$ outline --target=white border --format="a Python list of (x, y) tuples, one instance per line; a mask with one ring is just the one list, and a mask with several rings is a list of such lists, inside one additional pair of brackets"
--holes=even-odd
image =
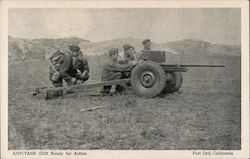
[[(33, 1), (1, 1), (1, 48), (0, 52), (1, 66), (1, 115), (1, 158), (61, 158), (63, 157), (49, 156), (13, 156), (13, 151), (8, 150), (7, 142), (8, 143), (8, 91), (8, 8), (226, 8), (241, 8), (241, 14), (242, 18), (241, 27), (241, 71), (242, 94), (241, 101), (242, 102), (241, 121), (242, 127), (241, 150), (235, 151), (229, 151), (235, 154), (231, 156), (222, 155), (218, 156), (192, 156), (193, 150), (183, 151), (177, 150), (173, 151), (165, 150), (161, 151), (157, 150), (146, 150), (138, 151), (134, 150), (128, 151), (114, 151), (92, 150), (80, 151), (88, 154), (85, 156), (62, 156), (65, 158), (85, 158), (89, 159), (96, 158), (132, 158), (136, 159), (140, 158), (147, 159), (155, 158), (159, 159), (172, 158), (249, 158), (249, 81), (249, 5), (248, 1), (233, 0), (229, 1), (155, 1)], [(47, 150), (33, 150), (31, 151), (39, 153), (39, 151), (48, 152), (76, 152), (74, 151), (65, 151), (57, 150), (59, 151)], [(27, 150), (23, 151), (19, 152), (31, 152)], [(203, 153), (203, 150), (199, 151)]]

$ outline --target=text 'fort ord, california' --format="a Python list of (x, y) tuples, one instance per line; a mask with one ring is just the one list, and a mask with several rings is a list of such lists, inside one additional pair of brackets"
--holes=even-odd
[(191, 153), (195, 156), (202, 156), (200, 155), (205, 156), (213, 156), (211, 155), (215, 156), (216, 155), (217, 156), (218, 155), (222, 156), (220, 155), (234, 155), (233, 152), (227, 151), (194, 151)]

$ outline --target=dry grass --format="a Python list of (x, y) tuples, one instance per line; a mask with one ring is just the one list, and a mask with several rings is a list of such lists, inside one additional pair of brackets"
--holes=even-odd
[[(209, 62), (226, 64), (227, 68), (211, 69), (203, 68), (199, 69), (195, 68), (190, 70), (184, 74), (184, 82), (182, 87), (179, 92), (161, 97), (149, 99), (138, 97), (130, 90), (125, 94), (113, 96), (101, 97), (89, 95), (98, 92), (99, 88), (95, 88), (90, 91), (85, 90), (60, 98), (46, 101), (42, 95), (35, 98), (31, 96), (32, 87), (51, 85), (48, 80), (47, 69), (48, 63), (44, 61), (34, 61), (17, 64), (9, 66), (9, 149), (109, 149), (114, 150), (123, 149), (161, 149), (174, 150), (203, 149), (240, 149), (241, 142), (241, 117), (240, 58), (228, 58), (211, 58)], [(89, 59), (91, 71), (91, 80), (99, 80), (100, 70), (104, 59), (91, 57)], [(108, 105), (109, 107), (82, 113), (80, 109), (101, 105)]]

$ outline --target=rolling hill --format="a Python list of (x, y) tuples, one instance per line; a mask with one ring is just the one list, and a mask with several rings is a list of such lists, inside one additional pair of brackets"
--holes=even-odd
[[(131, 37), (95, 42), (91, 42), (87, 40), (78, 38), (76, 37), (60, 39), (28, 39), (16, 38), (9, 36), (8, 41), (8, 45), (9, 53), (8, 55), (10, 63), (15, 62), (26, 61), (40, 59), (47, 59), (50, 54), (56, 50), (60, 48), (64, 48), (70, 45), (75, 44), (79, 45), (81, 49), (85, 54), (90, 55), (101, 55), (107, 52), (110, 48), (114, 47), (118, 47), (121, 52), (123, 44), (129, 44), (133, 45), (138, 52), (142, 48), (141, 39), (136, 39)], [(224, 45), (212, 44), (212, 43), (199, 40), (187, 39), (182, 40), (164, 43), (152, 43), (152, 50), (165, 50), (170, 55), (179, 56), (177, 55), (208, 56), (240, 56), (240, 46), (232, 45)]]

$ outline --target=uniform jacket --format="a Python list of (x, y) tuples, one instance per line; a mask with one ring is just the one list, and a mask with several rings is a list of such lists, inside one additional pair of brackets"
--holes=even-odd
[(126, 52), (124, 52), (123, 57), (122, 59), (121, 57), (119, 63), (123, 63), (127, 64), (132, 61), (137, 61), (142, 60), (142, 53), (141, 52), (137, 52), (132, 54), (130, 54)]
[(122, 72), (131, 71), (133, 67), (133, 65), (131, 64), (120, 64), (110, 60), (106, 62), (103, 67), (102, 76), (102, 80), (104, 81), (113, 80), (111, 79), (113, 75), (114, 74), (118, 72)]
[(74, 58), (74, 63), (73, 61), (74, 68), (80, 70), (82, 74), (85, 70), (86, 71), (89, 73), (89, 67), (87, 59), (86, 59), (82, 54)]
[(65, 55), (61, 57), (58, 62), (60, 63), (60, 67), (59, 71), (60, 77), (66, 81), (67, 82), (71, 81), (71, 78), (76, 76), (77, 72), (77, 71), (73, 66), (73, 61), (71, 56), (69, 55)]

